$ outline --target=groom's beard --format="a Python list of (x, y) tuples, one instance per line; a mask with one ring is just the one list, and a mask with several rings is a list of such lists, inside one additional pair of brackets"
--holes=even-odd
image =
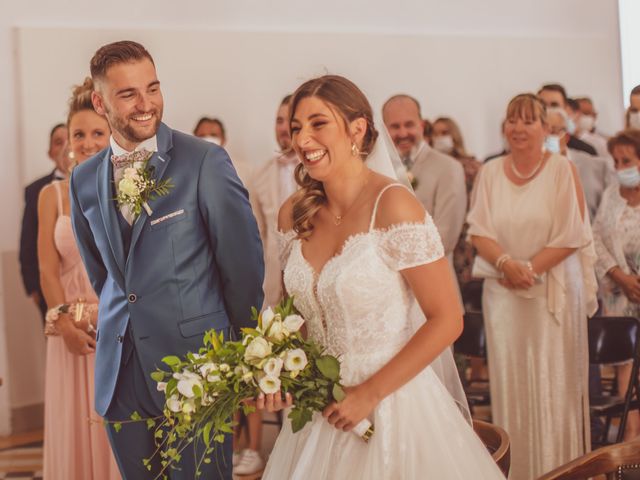
[[(126, 139), (130, 142), (138, 144), (154, 136), (157, 131), (162, 118), (163, 110), (156, 108), (150, 110), (146, 112), (137, 112), (125, 118), (117, 116), (111, 111), (105, 108), (108, 119), (112, 129), (117, 131)], [(151, 114), (153, 122), (151, 126), (146, 128), (135, 125), (136, 121), (132, 117), (144, 114)]]

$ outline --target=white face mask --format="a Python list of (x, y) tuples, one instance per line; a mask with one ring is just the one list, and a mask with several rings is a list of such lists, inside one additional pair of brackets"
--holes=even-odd
[(453, 151), (454, 145), (453, 138), (449, 135), (444, 135), (440, 136), (433, 137), (433, 147), (437, 150), (443, 153), (449, 154)]
[(640, 111), (636, 112), (631, 112), (629, 115), (629, 127), (632, 128), (636, 129), (640, 129)]
[(215, 136), (203, 136), (205, 137), (200, 137), (204, 140), (217, 145), (221, 145), (221, 140), (219, 137)]
[(583, 115), (579, 117), (577, 124), (579, 129), (583, 132), (590, 132), (594, 129), (595, 125), (595, 117), (591, 115)]
[(634, 188), (640, 184), (640, 171), (638, 167), (634, 166), (625, 169), (617, 170), (616, 172), (620, 185), (627, 188)]

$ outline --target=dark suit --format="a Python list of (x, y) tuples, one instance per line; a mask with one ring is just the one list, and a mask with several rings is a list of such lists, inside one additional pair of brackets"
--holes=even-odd
[(21, 226), (19, 258), (23, 283), (27, 296), (37, 292), (41, 297), (40, 308), (43, 318), (47, 309), (41, 290), (40, 283), (37, 250), (38, 224), (38, 199), (41, 190), (55, 179), (55, 170), (49, 174), (36, 180), (25, 188), (25, 206)]
[[(100, 298), (95, 375), (96, 412), (112, 421), (126, 420), (134, 410), (145, 416), (161, 415), (165, 397), (158, 392), (150, 374), (161, 365), (164, 355), (181, 355), (197, 351), (207, 330), (229, 331), (250, 325), (251, 306), (260, 308), (263, 300), (262, 285), (264, 269), (262, 248), (257, 226), (249, 204), (247, 192), (238, 178), (226, 152), (218, 146), (171, 129), (161, 123), (157, 133), (158, 150), (148, 162), (158, 179), (170, 178), (174, 186), (167, 195), (149, 201), (151, 216), (144, 211), (130, 227), (120, 214), (114, 201), (111, 148), (107, 148), (74, 169), (70, 183), (71, 214), (78, 246), (94, 289)], [(127, 424), (119, 434), (109, 429), (110, 440), (123, 477), (127, 480), (153, 478), (159, 473), (155, 463), (150, 473), (142, 466), (142, 459), (155, 451), (153, 433), (142, 424)], [(202, 467), (203, 479), (230, 479), (231, 438), (217, 451), (222, 460)], [(170, 472), (171, 479), (194, 478), (194, 454), (191, 448), (185, 450), (180, 466), (183, 470)]]

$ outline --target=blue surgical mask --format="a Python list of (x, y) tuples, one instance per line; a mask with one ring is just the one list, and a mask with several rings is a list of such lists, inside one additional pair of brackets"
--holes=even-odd
[(567, 132), (571, 135), (574, 135), (576, 130), (576, 125), (573, 119), (569, 117), (567, 117), (566, 122), (566, 128)]
[(627, 188), (634, 188), (640, 185), (640, 171), (638, 167), (635, 166), (624, 169), (615, 171), (616, 172), (620, 185)]
[(548, 151), (552, 153), (560, 153), (560, 137), (556, 135), (548, 135), (545, 140), (544, 144), (544, 148)]

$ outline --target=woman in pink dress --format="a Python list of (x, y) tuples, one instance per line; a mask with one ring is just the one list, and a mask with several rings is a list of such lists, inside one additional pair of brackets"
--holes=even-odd
[[(98, 300), (89, 281), (76, 244), (70, 218), (68, 179), (54, 182), (43, 189), (39, 197), (38, 212), (39, 220), (38, 253), (42, 287), (49, 310), (45, 330), (48, 336), (45, 389), (44, 476), (47, 480), (107, 480), (120, 478), (101, 419), (94, 412), (94, 358)], [(93, 110), (91, 101), (92, 83), (88, 78), (84, 84), (75, 88), (71, 98), (67, 124), (69, 129), (69, 148), (75, 162), (82, 162), (107, 146), (110, 132), (107, 121)]]

